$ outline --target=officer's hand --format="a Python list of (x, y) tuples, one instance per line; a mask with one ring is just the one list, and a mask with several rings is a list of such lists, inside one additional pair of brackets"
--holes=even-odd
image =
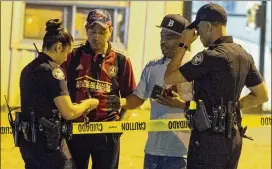
[(158, 103), (171, 107), (176, 108), (184, 108), (185, 106), (185, 101), (184, 101), (179, 97), (178, 93), (177, 93), (173, 91), (171, 91), (171, 95), (164, 96), (158, 95), (157, 96), (158, 99), (157, 100)]
[(190, 46), (192, 42), (194, 42), (198, 36), (197, 32), (196, 34), (196, 30), (195, 28), (193, 29), (186, 29), (182, 32), (181, 37), (181, 42), (185, 43), (187, 46)]

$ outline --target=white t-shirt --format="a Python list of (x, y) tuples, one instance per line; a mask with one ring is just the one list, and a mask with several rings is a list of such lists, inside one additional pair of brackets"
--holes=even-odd
[[(181, 157), (187, 154), (187, 149), (190, 135), (188, 131), (184, 132), (185, 131), (170, 131), (168, 132), (149, 132), (147, 142), (145, 148), (145, 153), (153, 155), (169, 156), (176, 157)], [(169, 87), (164, 85), (164, 76), (167, 66), (170, 62), (169, 58), (165, 59), (164, 64), (162, 57), (161, 59), (150, 61), (145, 67), (142, 73), (141, 78), (134, 93), (135, 95), (144, 100), (149, 99), (151, 96), (152, 91), (155, 84), (160, 86)], [(151, 107), (151, 113), (150, 118), (151, 120), (158, 119), (173, 119), (184, 118), (184, 109), (172, 108), (162, 105), (150, 99)], [(181, 84), (177, 85), (178, 93), (180, 97), (184, 100), (192, 100), (192, 83), (186, 82)], [(183, 59), (181, 65), (191, 60), (190, 55), (186, 54)]]

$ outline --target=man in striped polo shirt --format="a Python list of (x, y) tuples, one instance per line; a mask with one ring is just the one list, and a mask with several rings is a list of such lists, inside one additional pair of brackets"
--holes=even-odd
[[(67, 60), (62, 66), (67, 75), (67, 84), (72, 101), (78, 103), (89, 97), (97, 98), (100, 101), (98, 107), (90, 112), (86, 117), (82, 116), (75, 120), (77, 122), (83, 122), (87, 118), (91, 121), (110, 121), (119, 120), (121, 115), (124, 110), (118, 111), (120, 104), (113, 104), (112, 100), (127, 96), (132, 93), (136, 86), (131, 63), (124, 53), (113, 48), (111, 44), (108, 42), (111, 36), (113, 28), (110, 14), (106, 10), (94, 9), (88, 15), (85, 27), (88, 40), (74, 49), (72, 53), (68, 56)], [(120, 146), (120, 134), (114, 133), (105, 134), (73, 135), (73, 138), (68, 142), (69, 148), (76, 165), (76, 169), (87, 169), (90, 155), (92, 158), (92, 169), (118, 169)]]

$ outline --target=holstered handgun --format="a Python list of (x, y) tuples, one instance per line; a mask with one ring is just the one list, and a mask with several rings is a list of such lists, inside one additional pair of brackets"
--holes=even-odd
[(53, 118), (51, 121), (43, 117), (38, 120), (38, 124), (45, 128), (44, 132), (46, 139), (46, 144), (48, 149), (52, 150), (56, 150), (58, 149), (60, 144), (61, 128), (61, 122), (59, 120), (55, 120), (54, 122)]
[(211, 128), (211, 123), (209, 119), (208, 114), (206, 110), (206, 108), (203, 101), (201, 100), (199, 100), (197, 104), (197, 107), (196, 112), (193, 116), (193, 121), (195, 128), (199, 131), (203, 131), (207, 129)]
[(199, 131), (203, 131), (207, 129), (211, 128), (211, 123), (208, 116), (204, 103), (202, 100), (199, 100), (197, 104), (195, 101), (191, 101), (186, 103), (187, 104), (186, 107), (188, 107), (185, 112), (185, 116), (188, 122), (188, 125), (191, 130), (193, 130), (195, 129)]

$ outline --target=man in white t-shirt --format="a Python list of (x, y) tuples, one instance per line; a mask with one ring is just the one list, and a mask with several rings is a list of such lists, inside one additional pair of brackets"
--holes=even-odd
[[(163, 79), (167, 66), (179, 45), (182, 31), (189, 25), (188, 21), (180, 15), (176, 14), (170, 14), (165, 16), (160, 26), (157, 26), (161, 28), (161, 49), (164, 56), (156, 60), (150, 61), (145, 67), (142, 73), (140, 81), (135, 91), (125, 99), (121, 99), (121, 105), (126, 109), (134, 109), (139, 107), (143, 104), (145, 100), (149, 99), (151, 95), (154, 85), (158, 85), (165, 88), (171, 87), (175, 92), (172, 92), (173, 96), (174, 97), (168, 98), (168, 104), (162, 104), (156, 100), (150, 99), (151, 107), (151, 120), (160, 119), (173, 119), (184, 118), (184, 110), (179, 108), (181, 104), (185, 104), (183, 100), (192, 100), (192, 83), (184, 83), (173, 86), (165, 86)], [(144, 169), (181, 169), (186, 168), (186, 161), (184, 157), (187, 153), (187, 149), (189, 140), (189, 133), (182, 131), (173, 132), (169, 131), (167, 132), (149, 132), (145, 150)], [(190, 54), (188, 51), (182, 61), (181, 65), (191, 60)]]

